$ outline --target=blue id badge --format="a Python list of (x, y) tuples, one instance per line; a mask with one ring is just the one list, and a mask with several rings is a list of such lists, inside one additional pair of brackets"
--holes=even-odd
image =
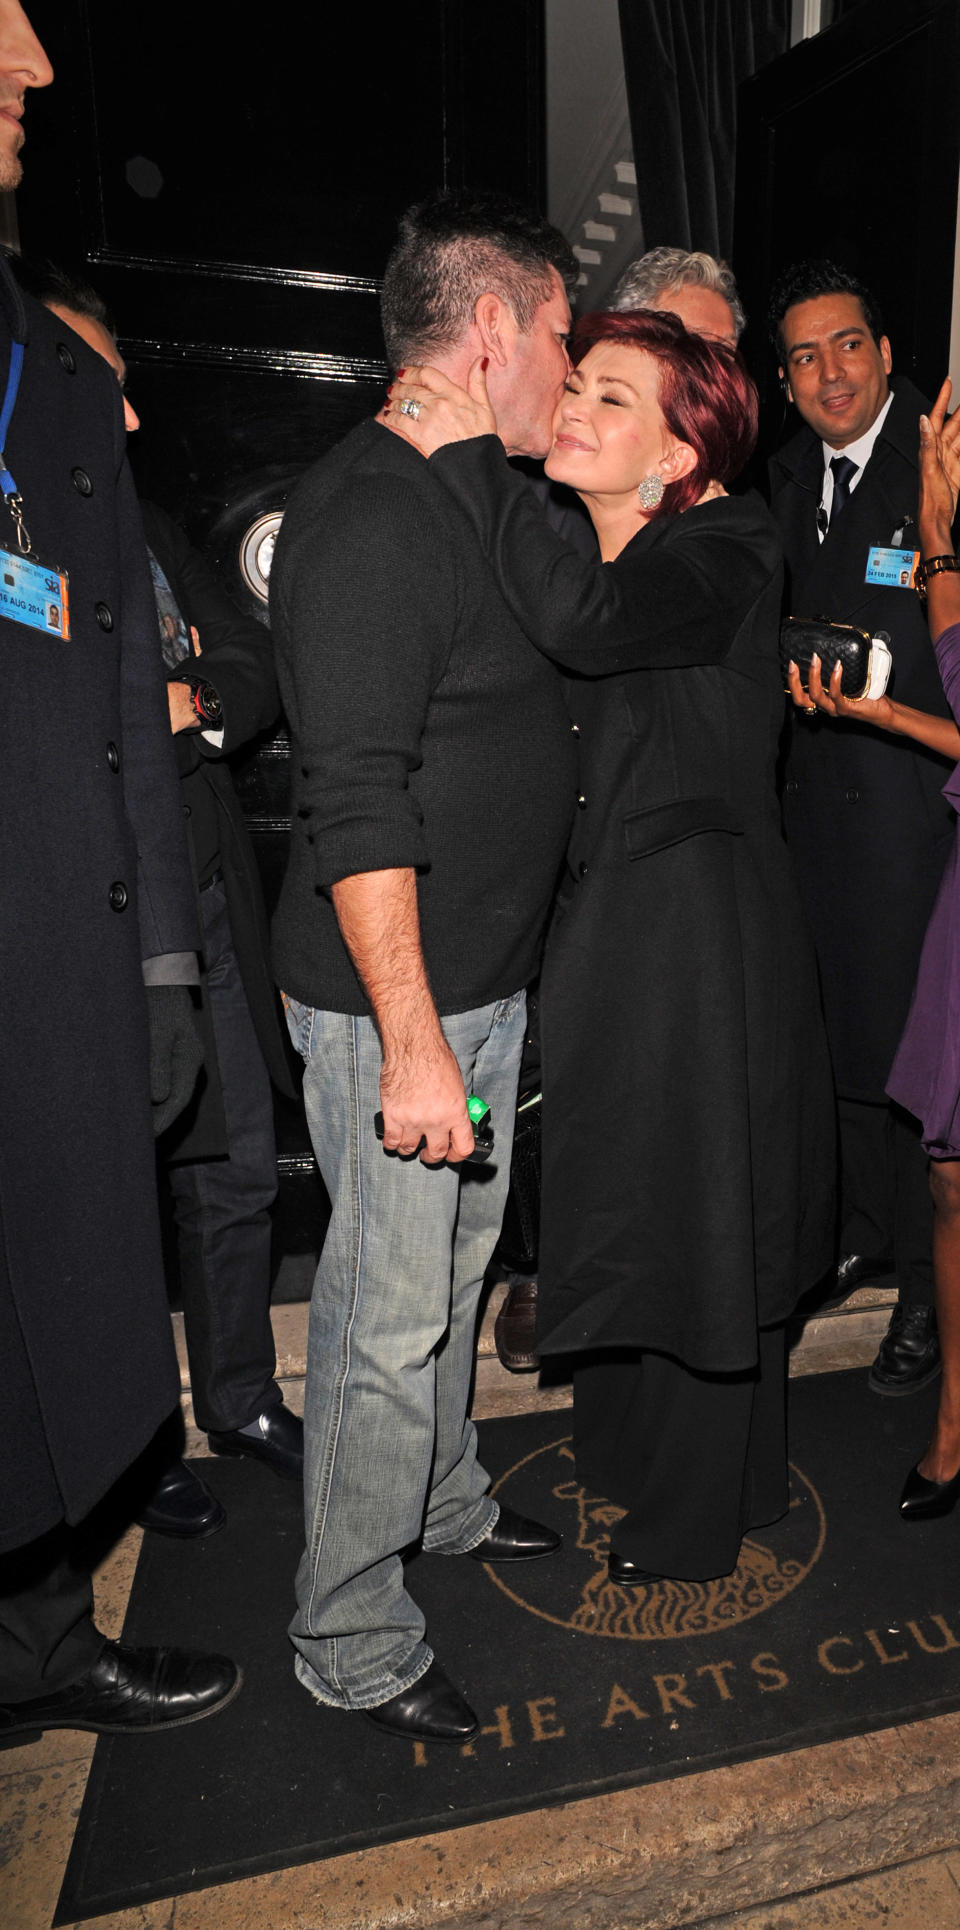
[(69, 586), (67, 573), (0, 547), (0, 616), (66, 640), (70, 638)]
[(865, 584), (891, 587), (916, 588), (916, 572), (920, 559), (919, 550), (878, 546), (871, 546), (868, 553)]

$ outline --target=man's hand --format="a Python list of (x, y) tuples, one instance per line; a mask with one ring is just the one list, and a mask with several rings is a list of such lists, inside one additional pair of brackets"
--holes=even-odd
[(474, 1134), (467, 1110), (465, 1087), (456, 1058), (441, 1032), (436, 1037), (415, 1039), (410, 1049), (385, 1053), (380, 1082), (381, 1100), (384, 1122), (383, 1150), (410, 1156), (418, 1151), (424, 1164), (464, 1161), (474, 1150)]
[[(200, 722), (193, 704), (192, 693), (189, 686), (183, 683), (169, 682), (167, 686), (171, 731), (174, 735), (186, 730), (199, 730)], [(198, 632), (194, 626), (190, 626), (190, 633), (195, 657), (201, 655), (201, 649)]]

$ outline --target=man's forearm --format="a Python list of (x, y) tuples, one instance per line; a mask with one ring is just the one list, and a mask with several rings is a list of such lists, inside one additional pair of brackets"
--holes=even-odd
[(415, 871), (410, 868), (358, 873), (332, 886), (332, 897), (342, 936), (371, 1003), (386, 1056), (402, 1054), (431, 1033), (442, 1036), (421, 950)]
[(384, 1126), (384, 1149), (410, 1155), (419, 1149), (425, 1163), (468, 1158), (474, 1144), (458, 1062), (445, 1037), (429, 986), (420, 940), (415, 872), (407, 868), (355, 874), (332, 886), (332, 896), (342, 936), (370, 999), (384, 1052), (380, 1086)]

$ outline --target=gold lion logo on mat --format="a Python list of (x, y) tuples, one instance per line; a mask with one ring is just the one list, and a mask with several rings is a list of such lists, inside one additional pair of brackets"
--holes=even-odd
[[(790, 1463), (790, 1506), (784, 1521), (745, 1537), (737, 1569), (729, 1577), (703, 1582), (663, 1580), (641, 1588), (622, 1588), (608, 1578), (607, 1559), (611, 1530), (626, 1511), (577, 1481), (569, 1436), (534, 1451), (501, 1477), (492, 1492), (514, 1505), (510, 1486), (522, 1476), (523, 1499), (515, 1504), (524, 1512), (543, 1510), (544, 1517), (564, 1532), (563, 1564), (531, 1564), (522, 1574), (486, 1567), (491, 1580), (516, 1603), (537, 1616), (580, 1633), (623, 1640), (647, 1641), (716, 1633), (762, 1613), (803, 1582), (822, 1552), (827, 1525), (820, 1496), (800, 1469)], [(558, 1516), (557, 1503), (569, 1514), (566, 1522)], [(536, 1485), (536, 1501), (531, 1499), (531, 1481)]]

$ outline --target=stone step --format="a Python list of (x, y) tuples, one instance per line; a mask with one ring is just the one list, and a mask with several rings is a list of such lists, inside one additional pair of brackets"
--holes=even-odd
[[(896, 1299), (896, 1283), (890, 1280), (860, 1288), (840, 1307), (794, 1323), (791, 1340), (790, 1376), (869, 1365), (875, 1355)], [(495, 1351), (493, 1322), (508, 1288), (500, 1281), (488, 1291), (478, 1334), (476, 1373), (472, 1412), (476, 1419), (567, 1408), (573, 1400), (569, 1377), (560, 1363), (550, 1363), (538, 1372), (512, 1373), (502, 1367)], [(277, 1354), (277, 1377), (287, 1403), (295, 1413), (303, 1413), (308, 1310), (306, 1301), (275, 1305), (271, 1314)], [(173, 1314), (174, 1329), (179, 1358), (188, 1455), (208, 1453), (207, 1437), (196, 1429), (191, 1402), (182, 1314)]]

